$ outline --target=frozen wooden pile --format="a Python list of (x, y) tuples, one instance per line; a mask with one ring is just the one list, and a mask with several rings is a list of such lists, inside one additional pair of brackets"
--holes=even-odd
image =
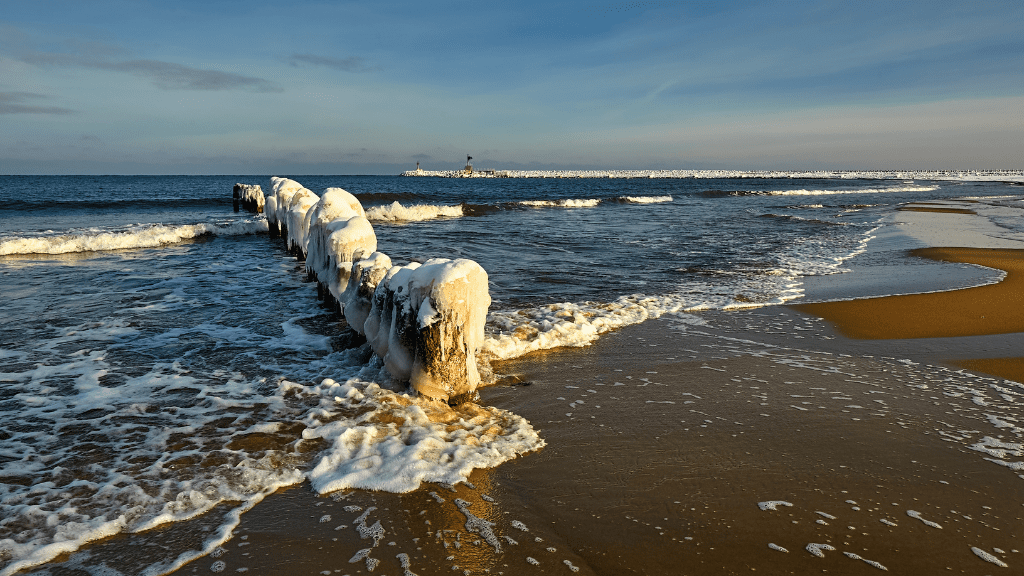
[(255, 185), (236, 183), (233, 188), (233, 197), (234, 209), (237, 213), (240, 208), (252, 213), (263, 213), (265, 205), (265, 200), (263, 192), (259, 185)]

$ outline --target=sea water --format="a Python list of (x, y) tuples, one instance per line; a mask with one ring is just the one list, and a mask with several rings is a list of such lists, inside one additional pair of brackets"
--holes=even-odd
[[(316, 285), (305, 281), (303, 264), (267, 235), (264, 217), (232, 212), (231, 187), (235, 182), (265, 184), (267, 176), (5, 177), (0, 189), (0, 575), (42, 562), (104, 536), (141, 530), (230, 509), (199, 551), (154, 556), (148, 572), (162, 573), (224, 542), (239, 514), (277, 488), (302, 481), (324, 466), (345, 469), (338, 452), (318, 442), (337, 392), (364, 398), (376, 392), (372, 359), (347, 345), (344, 327), (316, 301)], [(355, 194), (367, 209), (382, 249), (398, 264), (437, 257), (473, 259), (488, 271), (492, 301), (484, 355), (509, 359), (538, 349), (590, 343), (607, 330), (671, 313), (685, 319), (698, 311), (784, 303), (802, 296), (803, 278), (841, 273), (900, 203), (941, 198), (1019, 196), (1021, 188), (1000, 182), (823, 179), (470, 179), (290, 176), (315, 192), (337, 185)], [(523, 431), (523, 448), (538, 445)], [(506, 414), (512, 428), (527, 426)]]

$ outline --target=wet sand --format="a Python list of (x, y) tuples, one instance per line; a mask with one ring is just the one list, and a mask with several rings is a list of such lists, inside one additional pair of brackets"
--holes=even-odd
[(1024, 382), (1024, 358), (1020, 357), (1005, 357), (1001, 358), (964, 359), (955, 362), (956, 365), (971, 371), (979, 372), (1019, 382)]
[(953, 208), (935, 207), (931, 207), (916, 205), (918, 206), (902, 206), (896, 210), (903, 211), (928, 212), (941, 213), (964, 214), (976, 214), (976, 212), (971, 210)]
[(967, 263), (1003, 270), (1007, 276), (999, 283), (955, 291), (870, 298), (854, 300), (793, 305), (793, 309), (821, 317), (833, 323), (847, 337), (867, 339), (928, 338), (1014, 333), (1024, 331), (1024, 250), (972, 248), (925, 248), (911, 251), (913, 256), (951, 262)]

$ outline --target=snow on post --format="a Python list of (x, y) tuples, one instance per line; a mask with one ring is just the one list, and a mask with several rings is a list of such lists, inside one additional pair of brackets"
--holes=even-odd
[(234, 208), (235, 212), (239, 212), (239, 207), (249, 212), (257, 213), (264, 213), (265, 201), (263, 191), (259, 185), (255, 185), (236, 183), (233, 188), (233, 194)]

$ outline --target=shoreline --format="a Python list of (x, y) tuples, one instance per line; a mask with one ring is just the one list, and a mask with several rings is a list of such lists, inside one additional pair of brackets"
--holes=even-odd
[(970, 264), (1001, 270), (1007, 275), (998, 283), (950, 291), (909, 294), (852, 300), (789, 305), (793, 309), (826, 319), (846, 336), (859, 339), (906, 339), (975, 336), (1024, 332), (1024, 250), (972, 248), (921, 248), (910, 251), (911, 256), (941, 261)]

